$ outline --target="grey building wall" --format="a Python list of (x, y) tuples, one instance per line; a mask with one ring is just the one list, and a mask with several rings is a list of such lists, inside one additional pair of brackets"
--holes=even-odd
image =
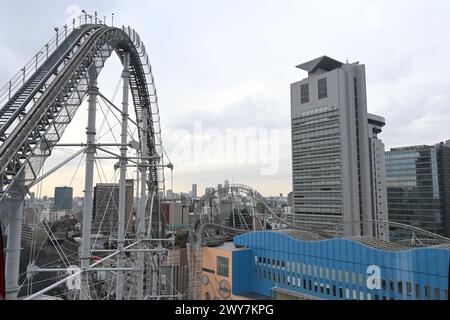
[[(94, 232), (100, 231), (98, 232), (113, 234), (117, 234), (118, 222), (119, 194), (119, 184), (103, 184), (99, 183), (94, 188), (93, 211), (93, 223), (92, 227)], [(132, 232), (134, 229), (134, 221), (132, 218), (134, 194), (133, 196), (134, 184), (134, 180), (126, 180), (126, 193), (125, 216), (125, 228), (126, 232)]]
[[(383, 219), (387, 220), (387, 212), (382, 209), (385, 205), (383, 196), (379, 199), (380, 205), (374, 202), (374, 180), (377, 176), (380, 183), (384, 183), (383, 170), (376, 167), (383, 166), (382, 160), (372, 160), (382, 146), (381, 141), (373, 135), (373, 127), (369, 125), (366, 91), (365, 66), (357, 63), (345, 64), (327, 57), (322, 57), (303, 64), (298, 67), (309, 72), (307, 79), (291, 84), (291, 100), (294, 210), (297, 222), (312, 228), (324, 228), (332, 231), (336, 230), (336, 224), (343, 224), (345, 236), (374, 235), (373, 228), (369, 228), (369, 223), (362, 224), (362, 231), (360, 222)], [(305, 85), (309, 88), (308, 99), (302, 99), (302, 88), (305, 93)], [(380, 133), (385, 120), (378, 116)], [(326, 80), (327, 91), (323, 90), (323, 84)]]

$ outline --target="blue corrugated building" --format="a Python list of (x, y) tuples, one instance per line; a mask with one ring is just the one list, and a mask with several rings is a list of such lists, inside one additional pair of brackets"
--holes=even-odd
[(401, 246), (388, 242), (384, 242), (343, 239), (331, 239), (315, 241), (305, 240), (300, 231), (286, 230), (284, 231), (270, 231), (252, 232), (235, 237), (234, 245), (248, 249), (233, 252), (232, 267), (232, 294), (238, 296), (253, 293), (278, 299), (316, 299), (339, 300), (448, 300), (450, 259), (450, 248), (445, 246), (438, 247), (412, 248)]

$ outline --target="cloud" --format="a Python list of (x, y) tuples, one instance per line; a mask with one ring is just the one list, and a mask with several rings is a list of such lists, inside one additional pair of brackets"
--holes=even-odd
[[(293, 66), (325, 54), (341, 60), (359, 61), (366, 64), (369, 112), (379, 114), (386, 118), (386, 127), (380, 136), (389, 147), (417, 144), (432, 144), (449, 137), (450, 79), (447, 75), (450, 65), (450, 44), (446, 41), (450, 24), (447, 14), (450, 9), (450, 3), (446, 1), (360, 1), (354, 0), (338, 1), (242, 1), (232, 0), (219, 2), (203, 1), (76, 1), (43, 1), (3, 2), (0, 14), (0, 71), (0, 82), (4, 82), (21, 68), (53, 35), (53, 26), (64, 24), (68, 15), (66, 10), (72, 3), (91, 12), (97, 10), (103, 15), (116, 14), (116, 25), (129, 24), (136, 28), (149, 50), (157, 85), (160, 103), (163, 137), (171, 149), (170, 131), (185, 129), (190, 137), (194, 123), (201, 121), (205, 130), (214, 129), (224, 132), (228, 129), (248, 128), (272, 130), (281, 129), (283, 138), (280, 142), (280, 175), (269, 179), (260, 176), (260, 166), (226, 166), (220, 167), (182, 166), (175, 176), (175, 188), (184, 192), (191, 181), (214, 185), (215, 181), (234, 176), (237, 183), (240, 179), (255, 183), (255, 189), (266, 189), (267, 193), (287, 192), (292, 188), (290, 178), (290, 84), (307, 76)], [(114, 91), (121, 68), (116, 62), (110, 62), (102, 76), (99, 87), (109, 98)], [(73, 122), (74, 129), (68, 129), (68, 134), (86, 126), (82, 120)]]

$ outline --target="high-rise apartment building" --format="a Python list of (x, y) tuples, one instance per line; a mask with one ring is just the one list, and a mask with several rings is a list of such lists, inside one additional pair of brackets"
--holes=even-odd
[(192, 187), (192, 195), (191, 193), (192, 198), (197, 198), (197, 184), (193, 184)]
[[(93, 212), (93, 226), (92, 224), (93, 231), (97, 232), (113, 234), (117, 234), (118, 222), (119, 194), (119, 184), (99, 183), (94, 187)], [(132, 232), (134, 227), (134, 223), (132, 215), (133, 209), (133, 200), (134, 180), (126, 180), (126, 193), (125, 216), (125, 228), (126, 232)]]
[(367, 113), (365, 66), (358, 63), (346, 64), (324, 56), (297, 66), (308, 73), (308, 77), (291, 85), (291, 105), (294, 208), (296, 222), (304, 226), (334, 231), (337, 224), (343, 226), (342, 231), (345, 236), (378, 236), (385, 239), (388, 235), (385, 224), (376, 224), (372, 221), (386, 221), (388, 217), (385, 181), (384, 144), (377, 137), (385, 123), (384, 118)]
[[(450, 216), (450, 145), (442, 143), (434, 146), (415, 146), (392, 149), (386, 153), (387, 177), (387, 185), (389, 220), (414, 226), (438, 234), (450, 236), (449, 220)], [(402, 229), (394, 230), (393, 236), (401, 236)]]
[(73, 188), (69, 187), (57, 187), (55, 188), (54, 197), (54, 210), (58, 211), (67, 210), (71, 210), (72, 208), (73, 196)]

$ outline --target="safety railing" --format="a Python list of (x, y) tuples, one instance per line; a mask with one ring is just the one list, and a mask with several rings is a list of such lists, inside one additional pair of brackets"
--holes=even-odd
[(70, 25), (65, 25), (61, 28), (55, 27), (55, 34), (14, 76), (2, 86), (0, 88), (0, 110), (6, 104), (31, 77), (45, 62), (58, 48), (61, 44), (73, 30), (78, 29), (83, 25), (92, 24), (104, 24), (103, 20), (98, 19), (97, 15), (91, 15), (86, 13), (74, 19)]

